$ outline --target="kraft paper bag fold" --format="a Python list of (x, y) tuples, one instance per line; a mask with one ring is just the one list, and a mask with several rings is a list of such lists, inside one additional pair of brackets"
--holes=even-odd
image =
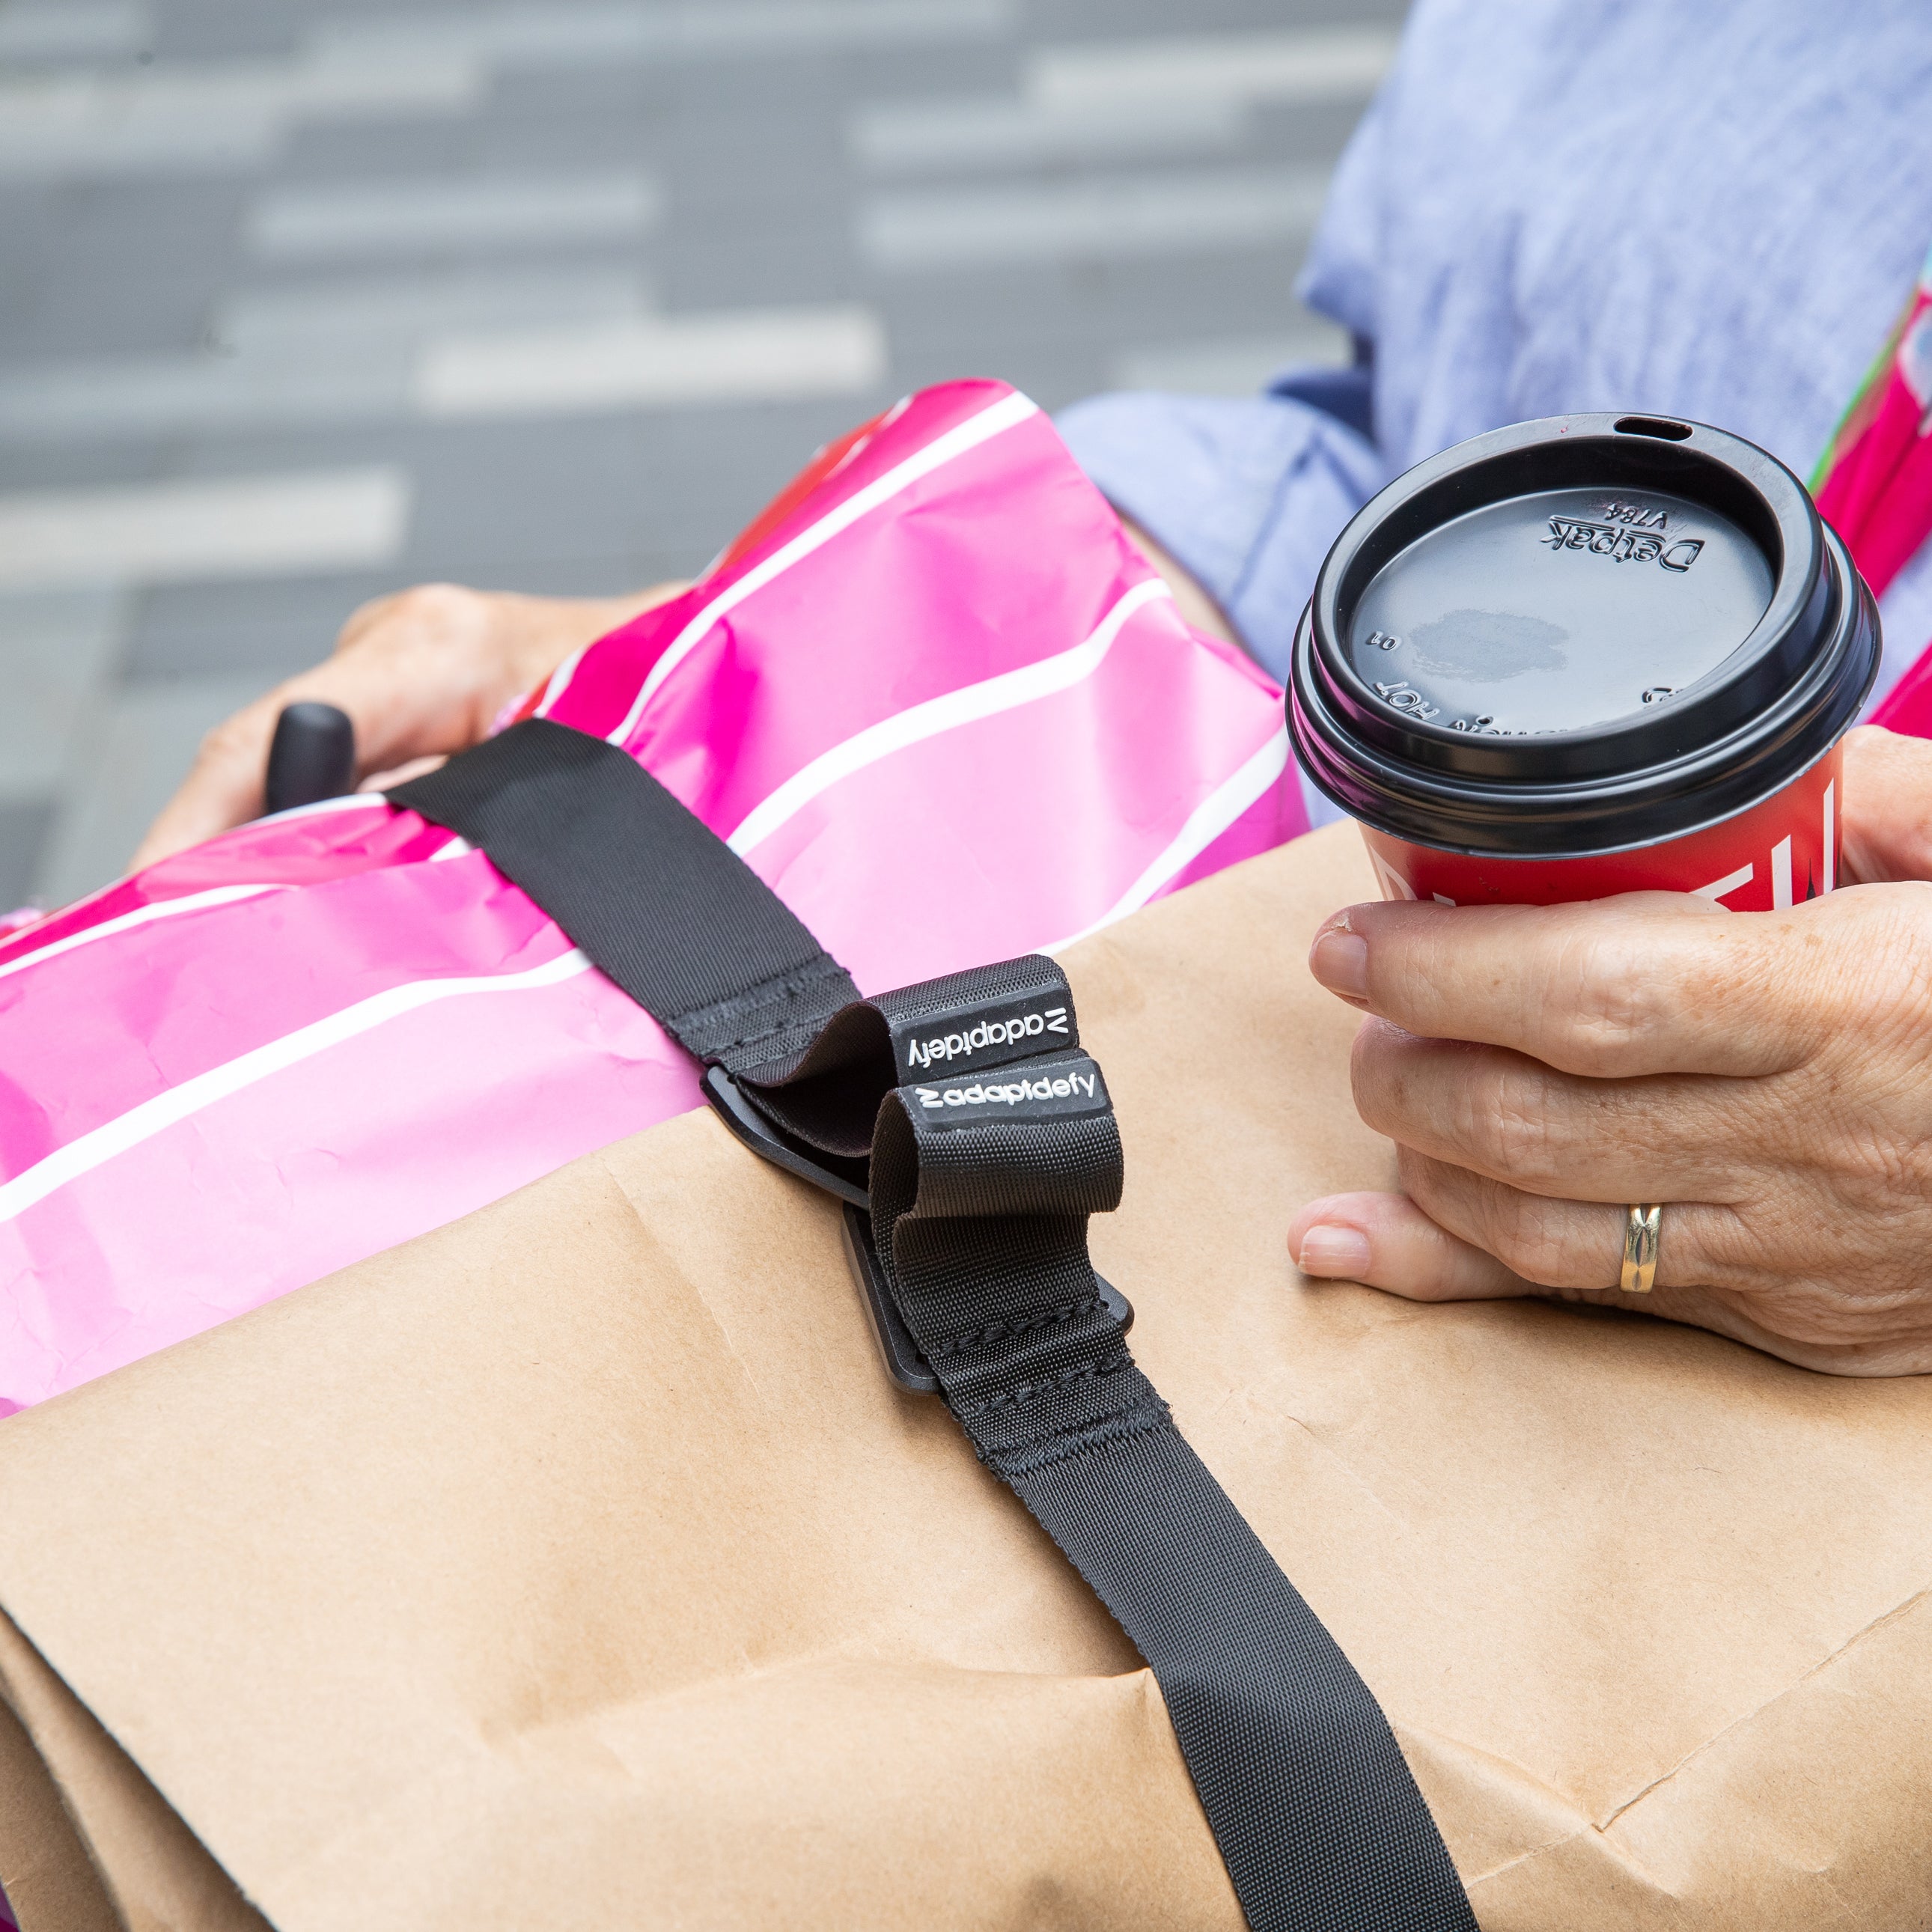
[[(232, 1882), (132, 1762), (4, 1617), (0, 1615), (0, 1768), (7, 1763), (8, 1743), (30, 1740), (44, 1791), (23, 1790), (17, 1813), (0, 1792), (0, 1871), (26, 1932), (161, 1932), (162, 1928), (193, 1926), (197, 1932), (264, 1932), (263, 1921), (242, 1901)], [(19, 1852), (9, 1856), (8, 1837), (18, 1839)]]
[[(579, 1162), (494, 1207), (0, 1426), (0, 1600), (18, 1633), (1, 1651), (8, 1694), (122, 1913), (183, 1932), (268, 1922), (280, 1932), (606, 1932), (614, 1926), (1238, 1927), (1239, 1916), (1150, 1678), (1099, 1606), (934, 1402), (887, 1383), (842, 1257), (836, 1205), (746, 1155), (708, 1115), (692, 1115)], [(1128, 1160), (1125, 1205), (1092, 1228), (1096, 1263), (1136, 1304), (1133, 1348), (1186, 1433), (1383, 1701), (1489, 1932), (1910, 1925), (1932, 1913), (1932, 1382), (1821, 1378), (1702, 1334), (1620, 1314), (1520, 1303), (1421, 1306), (1294, 1274), (1284, 1232), (1310, 1195), (1389, 1181), (1389, 1151), (1356, 1120), (1347, 1076), (1355, 1016), (1308, 980), (1304, 956), (1320, 918), (1372, 889), (1355, 833), (1338, 827), (1190, 889), (1070, 952), (1083, 1033), (1114, 1089)], [(88, 1718), (100, 1748), (62, 1744)]]

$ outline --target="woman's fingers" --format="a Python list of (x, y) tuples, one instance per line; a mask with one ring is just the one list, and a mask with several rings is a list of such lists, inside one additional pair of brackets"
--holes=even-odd
[(1734, 1198), (1748, 1171), (1774, 1150), (1762, 1145), (1767, 1123), (1743, 1119), (1752, 1085), (1702, 1076), (1654, 1076), (1635, 1081), (1591, 1080), (1564, 1073), (1510, 1049), (1418, 1037), (1382, 1020), (1365, 1021), (1354, 1042), (1352, 1070), (1354, 1103), (1364, 1123), (1400, 1144), (1532, 1193), (1612, 1203), (1674, 1196), (1718, 1200)]
[(1490, 1254), (1446, 1232), (1404, 1195), (1358, 1192), (1310, 1202), (1296, 1217), (1289, 1230), (1289, 1252), (1304, 1273), (1319, 1277), (1351, 1280), (1419, 1300), (1490, 1299), (1539, 1292)]
[[(1399, 1149), (1399, 1170), (1404, 1190), (1418, 1208), (1448, 1233), (1495, 1257), (1510, 1273), (1540, 1290), (1598, 1294), (1616, 1290), (1620, 1276), (1628, 1204), (1552, 1198), (1530, 1193), (1406, 1148)], [(1752, 1278), (1750, 1232), (1737, 1212), (1726, 1207), (1681, 1200), (1667, 1202), (1662, 1209), (1654, 1288), (1734, 1287)], [(1657, 1312), (1673, 1312), (1659, 1303)]]
[[(1307, 1276), (1356, 1281), (1412, 1300), (1435, 1302), (1549, 1296), (1553, 1291), (1517, 1276), (1492, 1255), (1443, 1230), (1406, 1195), (1357, 1192), (1313, 1202), (1302, 1210), (1289, 1230), (1289, 1255)], [(1643, 1297), (1618, 1292), (1559, 1291), (1563, 1298), (1624, 1308), (1706, 1328), (1804, 1366), (1842, 1376), (1897, 1376), (1932, 1372), (1932, 1346), (1920, 1325), (1898, 1318), (1852, 1324), (1836, 1318), (1828, 1287), (1803, 1287), (1768, 1308), (1760, 1294), (1666, 1283), (1660, 1271), (1656, 1289)], [(1683, 1232), (1676, 1206), (1664, 1211), (1664, 1244)]]
[(1448, 908), (1419, 903), (1358, 904), (1334, 916), (1311, 946), (1310, 970), (1329, 989), (1415, 1034), (1506, 1046), (1574, 1075), (1616, 1078), (1674, 1072), (1754, 1076), (1796, 1065), (1831, 1022), (1834, 991), (1822, 948), (1792, 937), (1830, 930), (1829, 899), (1785, 915), (1732, 916), (1692, 896), (1655, 893), (1556, 907)]
[(1355, 1280), (1415, 1300), (1441, 1300), (1555, 1294), (1605, 1300), (1671, 1316), (1684, 1314), (1671, 1292), (1720, 1286), (1740, 1272), (1732, 1259), (1712, 1251), (1733, 1246), (1737, 1231), (1728, 1211), (1696, 1203), (1668, 1203), (1663, 1210), (1653, 1291), (1644, 1295), (1624, 1294), (1618, 1288), (1627, 1218), (1624, 1206), (1549, 1200), (1402, 1150), (1402, 1194), (1360, 1193), (1329, 1197), (1304, 1207), (1290, 1227), (1290, 1252), (1305, 1274)]
[[(284, 705), (294, 700), (285, 686), (243, 709), (214, 728), (202, 740), (190, 772), (172, 797), (153, 822), (129, 862), (130, 872), (141, 868), (259, 815), (263, 809), (266, 760), (275, 724)], [(307, 698), (320, 694), (304, 690), (296, 694)]]
[(664, 584), (628, 598), (572, 601), (479, 592), (450, 584), (425, 585), (374, 601), (351, 614), (330, 658), (246, 707), (210, 731), (184, 784), (152, 825), (130, 863), (135, 870), (240, 824), (262, 812), (267, 752), (281, 709), (300, 698), (329, 703), (345, 712), (355, 728), (359, 772), (365, 778), (452, 753), (478, 741), (505, 704), (540, 682), (572, 653), (631, 617), (682, 593), (683, 584)]
[(357, 789), (365, 794), (388, 791), (440, 769), (448, 762), (448, 754), (433, 754), (406, 760), (400, 765), (367, 775)]
[(1932, 879), (1932, 743), (1868, 725), (1852, 730), (1844, 741), (1842, 872), (1847, 884)]

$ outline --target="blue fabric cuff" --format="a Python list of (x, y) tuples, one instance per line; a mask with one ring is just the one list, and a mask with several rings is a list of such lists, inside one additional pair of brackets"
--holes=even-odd
[(1383, 482), (1383, 464), (1371, 443), (1330, 416), (1294, 397), (1273, 394), (1246, 399), (1121, 392), (1086, 399), (1060, 414), (1057, 425), (1076, 459), (1115, 506), (1143, 526), (1201, 582), (1221, 607), (1252, 656), (1276, 678), (1285, 681), (1296, 625), (1326, 550), (1346, 523)]

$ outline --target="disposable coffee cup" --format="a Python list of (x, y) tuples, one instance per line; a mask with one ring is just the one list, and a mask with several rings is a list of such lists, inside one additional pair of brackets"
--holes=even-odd
[(1386, 896), (1450, 903), (1556, 903), (1646, 889), (1696, 892), (1735, 910), (1783, 908), (1833, 889), (1839, 877), (1841, 742), (1876, 676), (1881, 632), (1872, 596), (1796, 476), (1744, 439), (1700, 424), (1639, 416), (1580, 415), (1525, 423), (1462, 443), (1397, 478), (1350, 522), (1327, 556), (1298, 632), (1288, 701), (1291, 735), (1312, 780), (1361, 826)]

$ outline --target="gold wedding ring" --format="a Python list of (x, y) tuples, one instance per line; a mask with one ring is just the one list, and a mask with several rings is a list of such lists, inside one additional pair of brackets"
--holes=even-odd
[(1625, 1293), (1646, 1294), (1652, 1291), (1658, 1248), (1660, 1204), (1628, 1205), (1619, 1288)]

